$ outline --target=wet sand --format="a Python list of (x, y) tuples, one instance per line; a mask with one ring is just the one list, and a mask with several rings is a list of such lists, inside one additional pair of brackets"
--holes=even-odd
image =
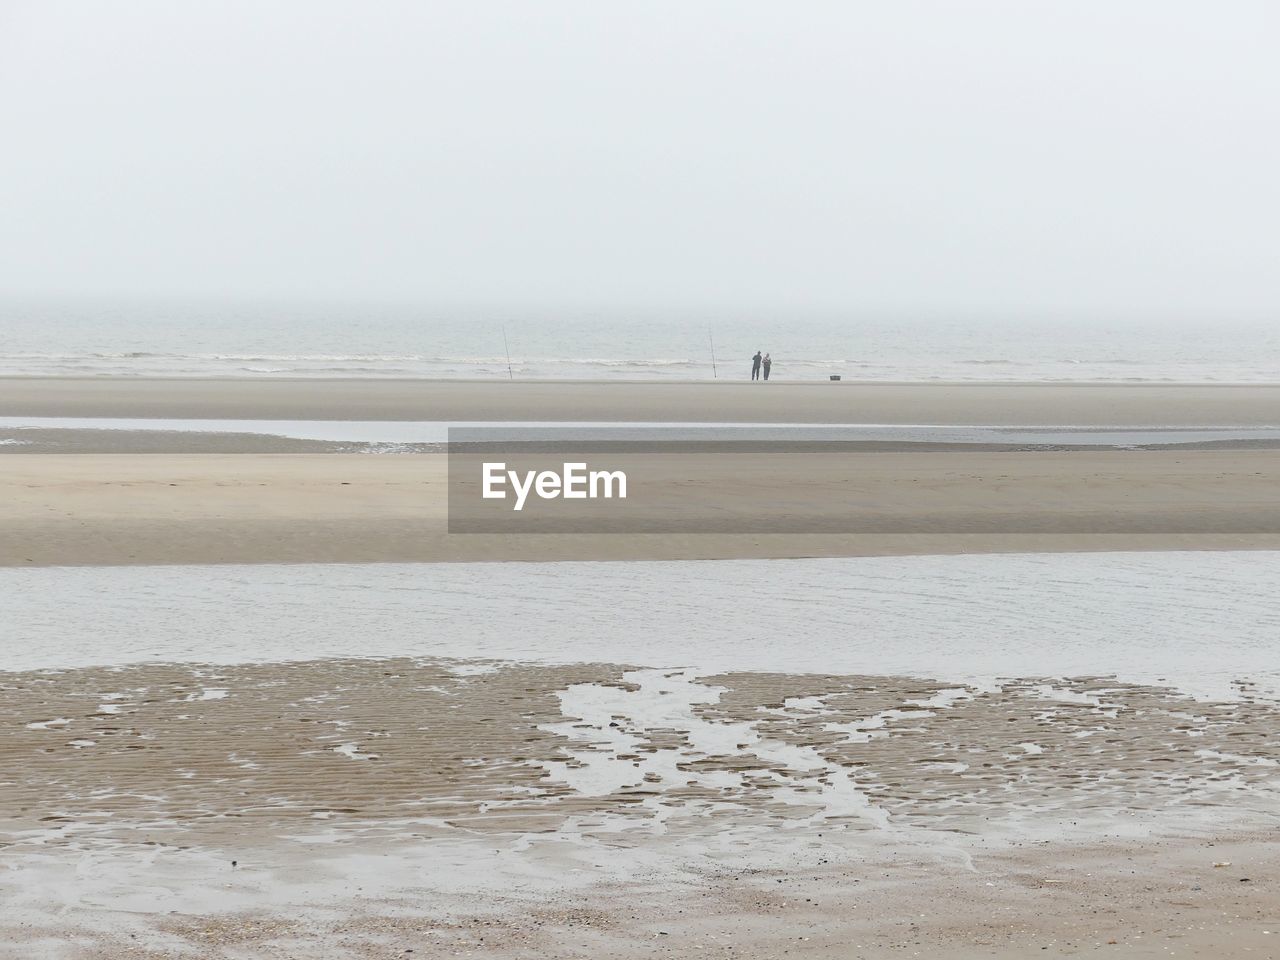
[(898, 384), (845, 382), (755, 383), (737, 381), (660, 383), (342, 380), (175, 380), (110, 378), (56, 379), (0, 378), (0, 416), (346, 420), (755, 422), (1124, 426), (1280, 426), (1280, 385), (1050, 384)]
[(482, 957), (686, 956), (704, 950), (735, 956), (872, 957), (900, 949), (932, 957), (1064, 956), (1123, 947), (1127, 956), (1235, 956), (1269, 947), (1280, 850), (1269, 832), (1279, 775), (1269, 747), (1280, 733), (1280, 709), (1241, 686), (1234, 702), (1198, 702), (1169, 689), (1097, 678), (1009, 680), (981, 689), (910, 678), (697, 673), (598, 665), (542, 666), (426, 659), (219, 666), (157, 665), (8, 674), (0, 678), (0, 856), (13, 870), (1, 876), (0, 956), (35, 956), (53, 938), (66, 958), (287, 955), (296, 957), (444, 956), (461, 949)]
[[(6, 830), (54, 830), (60, 843), (135, 839), (141, 822), (149, 839), (171, 845), (266, 842), (317, 819), (351, 837), (376, 827), (437, 835), (572, 830), (601, 839), (654, 825), (692, 837), (750, 828), (773, 830), (796, 824), (915, 837), (956, 835), (1061, 840), (1075, 828), (1117, 833), (1163, 826), (1170, 802), (1184, 804), (1180, 829), (1219, 825), (1238, 799), (1273, 800), (1280, 777), (1270, 746), (1280, 734), (1280, 708), (1241, 682), (1238, 701), (1202, 702), (1169, 689), (1100, 677), (1009, 679), (973, 687), (914, 678), (706, 672), (606, 664), (548, 665), (396, 659), (225, 665), (144, 665), (0, 674), (0, 756), (5, 770)], [(574, 817), (623, 818), (597, 833)]]
[[(0, 956), (8, 960), (54, 957), (70, 960), (170, 960), (277, 957), (293, 960), (372, 960), (468, 956), (482, 960), (627, 960), (697, 956), (774, 960), (782, 956), (816, 960), (905, 956), (941, 960), (1024, 960), (1029, 957), (1248, 958), (1275, 956), (1275, 887), (1280, 881), (1280, 854), (1271, 831), (1162, 840), (1020, 846), (979, 855), (971, 864), (943, 862), (920, 851), (879, 851), (851, 860), (839, 859), (821, 840), (769, 866), (720, 871), (698, 864), (673, 877), (648, 876), (634, 883), (599, 882), (541, 894), (510, 886), (466, 896), (406, 888), (387, 898), (350, 896), (339, 906), (291, 903), (280, 880), (318, 876), (331, 892), (341, 885), (331, 863), (307, 854), (232, 867), (228, 858), (200, 862), (196, 882), (247, 905), (236, 911), (173, 909), (162, 914), (123, 909), (105, 923), (84, 905), (64, 904), (58, 916), (26, 905), (0, 919)], [(193, 878), (165, 864), (157, 855), (144, 883), (154, 902), (168, 903), (171, 888)], [(46, 872), (66, 881), (74, 872), (60, 862)], [(92, 867), (110, 869), (111, 861), (98, 859)], [(553, 857), (541, 865), (549, 872), (558, 866)], [(105, 882), (94, 893), (114, 892)]]
[[(343, 660), (277, 664), (155, 664), (0, 674), (0, 933), (0, 957), (99, 960), (207, 957), (402, 958), (870, 957), (1270, 956), (1279, 930), (1280, 845), (1274, 842), (1280, 709), (1241, 680), (1231, 701), (1199, 702), (1168, 688), (1097, 678), (1020, 677), (974, 688), (917, 678), (639, 670), (615, 663), (543, 665), (427, 660)], [(680, 476), (710, 490), (729, 472), (779, 518), (803, 503), (843, 502), (867, 532), (842, 534), (733, 533), (449, 535), (442, 455), (368, 456), (342, 444), (225, 434), (30, 431), (22, 455), (0, 457), (0, 565), (779, 557), (946, 552), (1280, 548), (1280, 451), (1242, 444), (1179, 450), (863, 449), (817, 481), (803, 456), (745, 470), (722, 455), (679, 465)], [(0, 416), (430, 420), (603, 420), (1163, 426), (1280, 425), (1280, 387), (806, 384), (656, 384), (70, 380), (0, 380)], [(299, 610), (299, 632), (324, 609)]]
[[(377, 452), (375, 445), (345, 442), (327, 441), (248, 433), (178, 430), (134, 430), (55, 428), (40, 427), (0, 431), (0, 457), (27, 456), (35, 454), (88, 454), (111, 455), (162, 454), (257, 454), (302, 453), (352, 453)], [(439, 451), (444, 445), (417, 445), (417, 452)], [(401, 452), (416, 452), (411, 445), (402, 445)]]
[(1107, 451), (873, 452), (832, 455), (736, 459), (731, 455), (684, 456), (649, 467), (655, 481), (691, 490), (689, 511), (706, 507), (695, 494), (733, 483), (774, 527), (809, 530), (837, 511), (849, 533), (779, 532), (679, 532), (681, 517), (672, 515), (668, 532), (618, 535), (583, 533), (449, 534), (445, 456), (441, 455), (31, 455), (4, 457), (0, 471), (0, 565), (604, 559), (688, 559), (1075, 550), (1280, 548), (1280, 450)]

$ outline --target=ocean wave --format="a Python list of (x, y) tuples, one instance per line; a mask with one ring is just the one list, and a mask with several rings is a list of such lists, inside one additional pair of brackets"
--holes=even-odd
[[(0, 363), (13, 361), (80, 362), (91, 360), (161, 360), (165, 361), (249, 364), (331, 364), (382, 365), (395, 363), (477, 365), (539, 364), (616, 368), (699, 368), (711, 366), (711, 358), (681, 358), (663, 357), (649, 358), (569, 357), (542, 355), (498, 356), (471, 356), (412, 354), (297, 354), (178, 353), (127, 351), (115, 353), (96, 352), (79, 354), (43, 353), (0, 353)], [(809, 366), (882, 367), (887, 365), (860, 359), (786, 357), (787, 366)], [(749, 357), (716, 357), (718, 366), (750, 361)], [(1010, 361), (971, 361), (976, 362), (1014, 362)], [(780, 366), (783, 360), (774, 360)]]
[[(130, 350), (73, 352), (14, 350), (0, 352), (0, 374), (11, 376), (117, 376), (339, 378), (478, 379), (497, 378), (611, 380), (711, 380), (713, 375), (710, 358), (590, 356), (586, 357), (473, 355), (397, 352), (377, 353), (233, 351), (192, 353)], [(1171, 357), (1140, 361), (1130, 357), (1050, 359), (1027, 356), (934, 356), (912, 353), (860, 357), (822, 357), (811, 352), (806, 356), (776, 358), (773, 370), (775, 380), (826, 380), (830, 374), (843, 374), (847, 380), (994, 382), (1013, 380), (1051, 382), (1157, 382), (1280, 383), (1280, 363), (1267, 363), (1244, 357), (1214, 362)], [(750, 357), (719, 357), (716, 365), (721, 381), (746, 378)]]

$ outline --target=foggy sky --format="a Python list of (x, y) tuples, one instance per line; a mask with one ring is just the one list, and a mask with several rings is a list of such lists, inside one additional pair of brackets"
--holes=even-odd
[(898, 0), (851, 2), (468, 0), (464, 2), (81, 2), (0, 0), (0, 293), (396, 300), (436, 305), (593, 306), (604, 309), (829, 311), (966, 314), (1038, 312), (1210, 322), (1225, 315), (1280, 315), (1280, 58), (1275, 55), (1280, 16), (1273, 2)]

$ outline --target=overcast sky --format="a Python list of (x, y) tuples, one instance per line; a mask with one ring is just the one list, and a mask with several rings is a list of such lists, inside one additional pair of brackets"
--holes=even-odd
[(677, 310), (710, 308), (1018, 314), (1023, 311), (1201, 320), (1244, 314), (1280, 317), (1280, 4), (1158, 0), (780, 2), (459, 0), (455, 2), (231, 2), (0, 0), (0, 293), (388, 300), (449, 304)]

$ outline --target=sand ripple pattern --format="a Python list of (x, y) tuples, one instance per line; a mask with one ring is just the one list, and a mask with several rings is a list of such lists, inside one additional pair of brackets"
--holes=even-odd
[(1243, 689), (1237, 701), (1204, 703), (1159, 687), (1118, 683), (1107, 678), (1019, 679), (979, 689), (905, 678), (742, 673), (711, 675), (604, 664), (569, 666), (401, 659), (324, 661), (215, 667), (160, 665), (9, 674), (0, 685), (0, 842), (21, 847), (106, 840), (185, 846), (253, 833), (265, 840), (327, 829), (330, 840), (370, 835), (431, 837), (539, 833), (696, 833), (803, 827), (1031, 835), (1092, 819), (1175, 818), (1184, 830), (1192, 814), (1205, 818), (1276, 812), (1280, 707)]

